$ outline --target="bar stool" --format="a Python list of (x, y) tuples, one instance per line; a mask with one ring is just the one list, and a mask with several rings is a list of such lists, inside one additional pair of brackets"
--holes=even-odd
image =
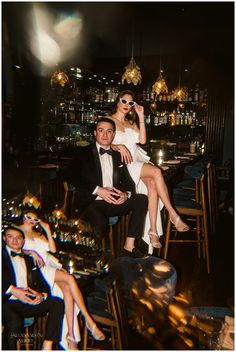
[[(102, 326), (105, 330), (109, 329), (111, 334), (111, 341), (113, 350), (123, 350), (127, 343), (127, 324), (126, 311), (122, 300), (122, 296), (120, 290), (119, 283), (115, 280), (109, 284), (107, 283), (103, 283), (104, 280), (95, 280), (95, 287), (96, 285), (96, 281), (102, 281), (99, 285), (98, 291), (93, 292), (89, 295), (87, 299), (88, 307), (89, 311), (93, 318), (95, 322)], [(85, 323), (84, 334), (84, 342), (83, 349), (86, 350), (88, 349), (88, 339), (89, 337), (87, 325)], [(91, 346), (89, 349), (93, 349)]]
[(29, 349), (30, 351), (30, 340), (29, 327), (33, 325), (35, 323), (35, 319), (34, 317), (30, 317), (28, 318), (24, 318), (23, 326), (25, 330), (25, 334), (24, 335), (23, 334), (24, 338), (22, 342), (20, 337), (17, 341), (17, 350), (21, 350), (21, 346), (22, 346), (22, 348), (24, 343), (24, 347), (23, 349), (28, 351)]
[(47, 315), (43, 316), (40, 316), (36, 318), (34, 317), (30, 317), (24, 318), (23, 326), (25, 330), (24, 341), (20, 339), (18, 339), (17, 344), (17, 350), (37, 350), (41, 350), (44, 337), (45, 333), (45, 328), (47, 319)]
[(209, 217), (210, 221), (210, 228), (212, 233), (215, 233), (217, 221), (218, 221), (218, 210), (217, 193), (216, 174), (215, 169), (215, 165), (212, 161), (207, 164), (207, 175), (208, 191), (209, 189), (208, 196)]
[[(194, 173), (193, 177), (195, 180), (195, 199), (192, 198), (192, 192), (190, 196), (186, 196), (186, 191), (183, 190), (183, 196), (177, 195), (179, 196), (174, 197), (174, 205), (179, 214), (187, 217), (196, 220), (196, 239), (184, 238), (177, 238), (177, 231), (173, 228), (174, 226), (170, 220), (170, 217), (168, 217), (166, 232), (166, 235), (164, 251), (164, 259), (166, 259), (168, 254), (169, 243), (196, 243), (198, 251), (198, 258), (202, 257), (201, 256), (201, 246), (203, 251), (203, 258), (206, 260), (207, 272), (210, 273), (209, 249), (208, 242), (208, 232), (207, 215), (206, 186), (206, 177), (205, 172), (201, 173), (202, 172), (197, 173), (193, 168)], [(170, 237), (172, 232), (175, 232), (175, 238)], [(186, 233), (181, 234), (185, 237)]]

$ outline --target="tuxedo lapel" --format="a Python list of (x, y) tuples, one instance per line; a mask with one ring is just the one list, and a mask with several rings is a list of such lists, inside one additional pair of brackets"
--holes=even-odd
[(101, 185), (103, 184), (102, 177), (102, 171), (99, 157), (98, 152), (95, 144), (92, 149), (92, 151), (94, 159), (95, 164), (96, 172), (98, 179), (98, 183), (96, 184)]
[(28, 285), (29, 287), (33, 287), (33, 279), (32, 266), (30, 262), (31, 258), (30, 260), (26, 255), (25, 258), (23, 259), (25, 259), (27, 274), (27, 279)]
[(5, 256), (6, 267), (7, 265), (6, 270), (6, 272), (4, 272), (4, 275), (7, 275), (10, 282), (13, 282), (14, 285), (16, 285), (16, 280), (14, 268), (11, 261), (10, 257), (6, 249), (4, 247), (3, 252), (3, 261)]
[(114, 153), (112, 153), (113, 170), (113, 185), (114, 187), (118, 187), (119, 183), (119, 178), (118, 169), (115, 157), (114, 158)]

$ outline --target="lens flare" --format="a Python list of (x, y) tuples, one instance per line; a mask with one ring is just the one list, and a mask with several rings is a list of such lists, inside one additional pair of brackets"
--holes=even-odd
[(81, 31), (83, 22), (81, 17), (75, 15), (67, 17), (65, 14), (62, 15), (64, 18), (56, 23), (53, 28), (55, 32), (60, 38), (65, 39), (73, 39), (77, 37)]
[(47, 5), (43, 4), (36, 4), (33, 5), (32, 9), (26, 19), (26, 23), (25, 30), (28, 36), (29, 40), (28, 42), (29, 48), (33, 55), (39, 60), (42, 65), (41, 70), (46, 72), (49, 68), (65, 61), (73, 54), (78, 51), (79, 47), (81, 44), (81, 40), (80, 36), (83, 25), (83, 21), (81, 15), (76, 12), (69, 14), (59, 11), (50, 11)]
[(32, 37), (31, 40), (30, 44), (31, 50), (35, 57), (45, 65), (50, 67), (51, 66), (55, 66), (60, 60), (60, 49), (58, 45), (55, 40), (53, 40), (50, 36), (43, 32), (38, 31), (38, 32), (35, 37)]

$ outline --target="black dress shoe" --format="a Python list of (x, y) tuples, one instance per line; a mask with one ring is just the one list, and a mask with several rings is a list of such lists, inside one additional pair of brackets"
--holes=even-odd
[(148, 255), (144, 254), (138, 249), (134, 247), (132, 250), (133, 251), (129, 251), (123, 248), (122, 252), (122, 256), (128, 256), (134, 258), (145, 258), (149, 257)]

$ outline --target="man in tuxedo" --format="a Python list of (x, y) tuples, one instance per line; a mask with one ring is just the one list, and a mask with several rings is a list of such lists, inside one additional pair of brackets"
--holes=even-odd
[(78, 153), (65, 173), (65, 178), (68, 183), (76, 187), (78, 198), (78, 210), (80, 218), (90, 224), (93, 228), (95, 237), (101, 239), (107, 231), (108, 217), (131, 213), (129, 224), (128, 232), (123, 250), (123, 255), (142, 259), (145, 255), (138, 250), (135, 246), (135, 238), (142, 238), (148, 202), (146, 195), (135, 193), (135, 185), (131, 177), (125, 164), (121, 162), (120, 153), (111, 149), (111, 144), (115, 135), (115, 124), (110, 118), (101, 118), (96, 124), (94, 132), (95, 139), (95, 143), (88, 146), (79, 148)]
[(61, 339), (62, 320), (64, 315), (64, 303), (62, 299), (50, 296), (50, 289), (37, 266), (35, 266), (32, 258), (21, 251), (24, 243), (24, 233), (20, 229), (10, 226), (4, 230), (3, 238), (6, 244), (2, 251), (2, 320), (7, 338), (7, 350), (17, 350), (17, 338), (23, 326), (23, 322), (24, 318), (42, 316), (48, 314), (45, 333), (45, 338), (42, 349), (45, 350), (52, 350), (53, 342), (59, 342)]

